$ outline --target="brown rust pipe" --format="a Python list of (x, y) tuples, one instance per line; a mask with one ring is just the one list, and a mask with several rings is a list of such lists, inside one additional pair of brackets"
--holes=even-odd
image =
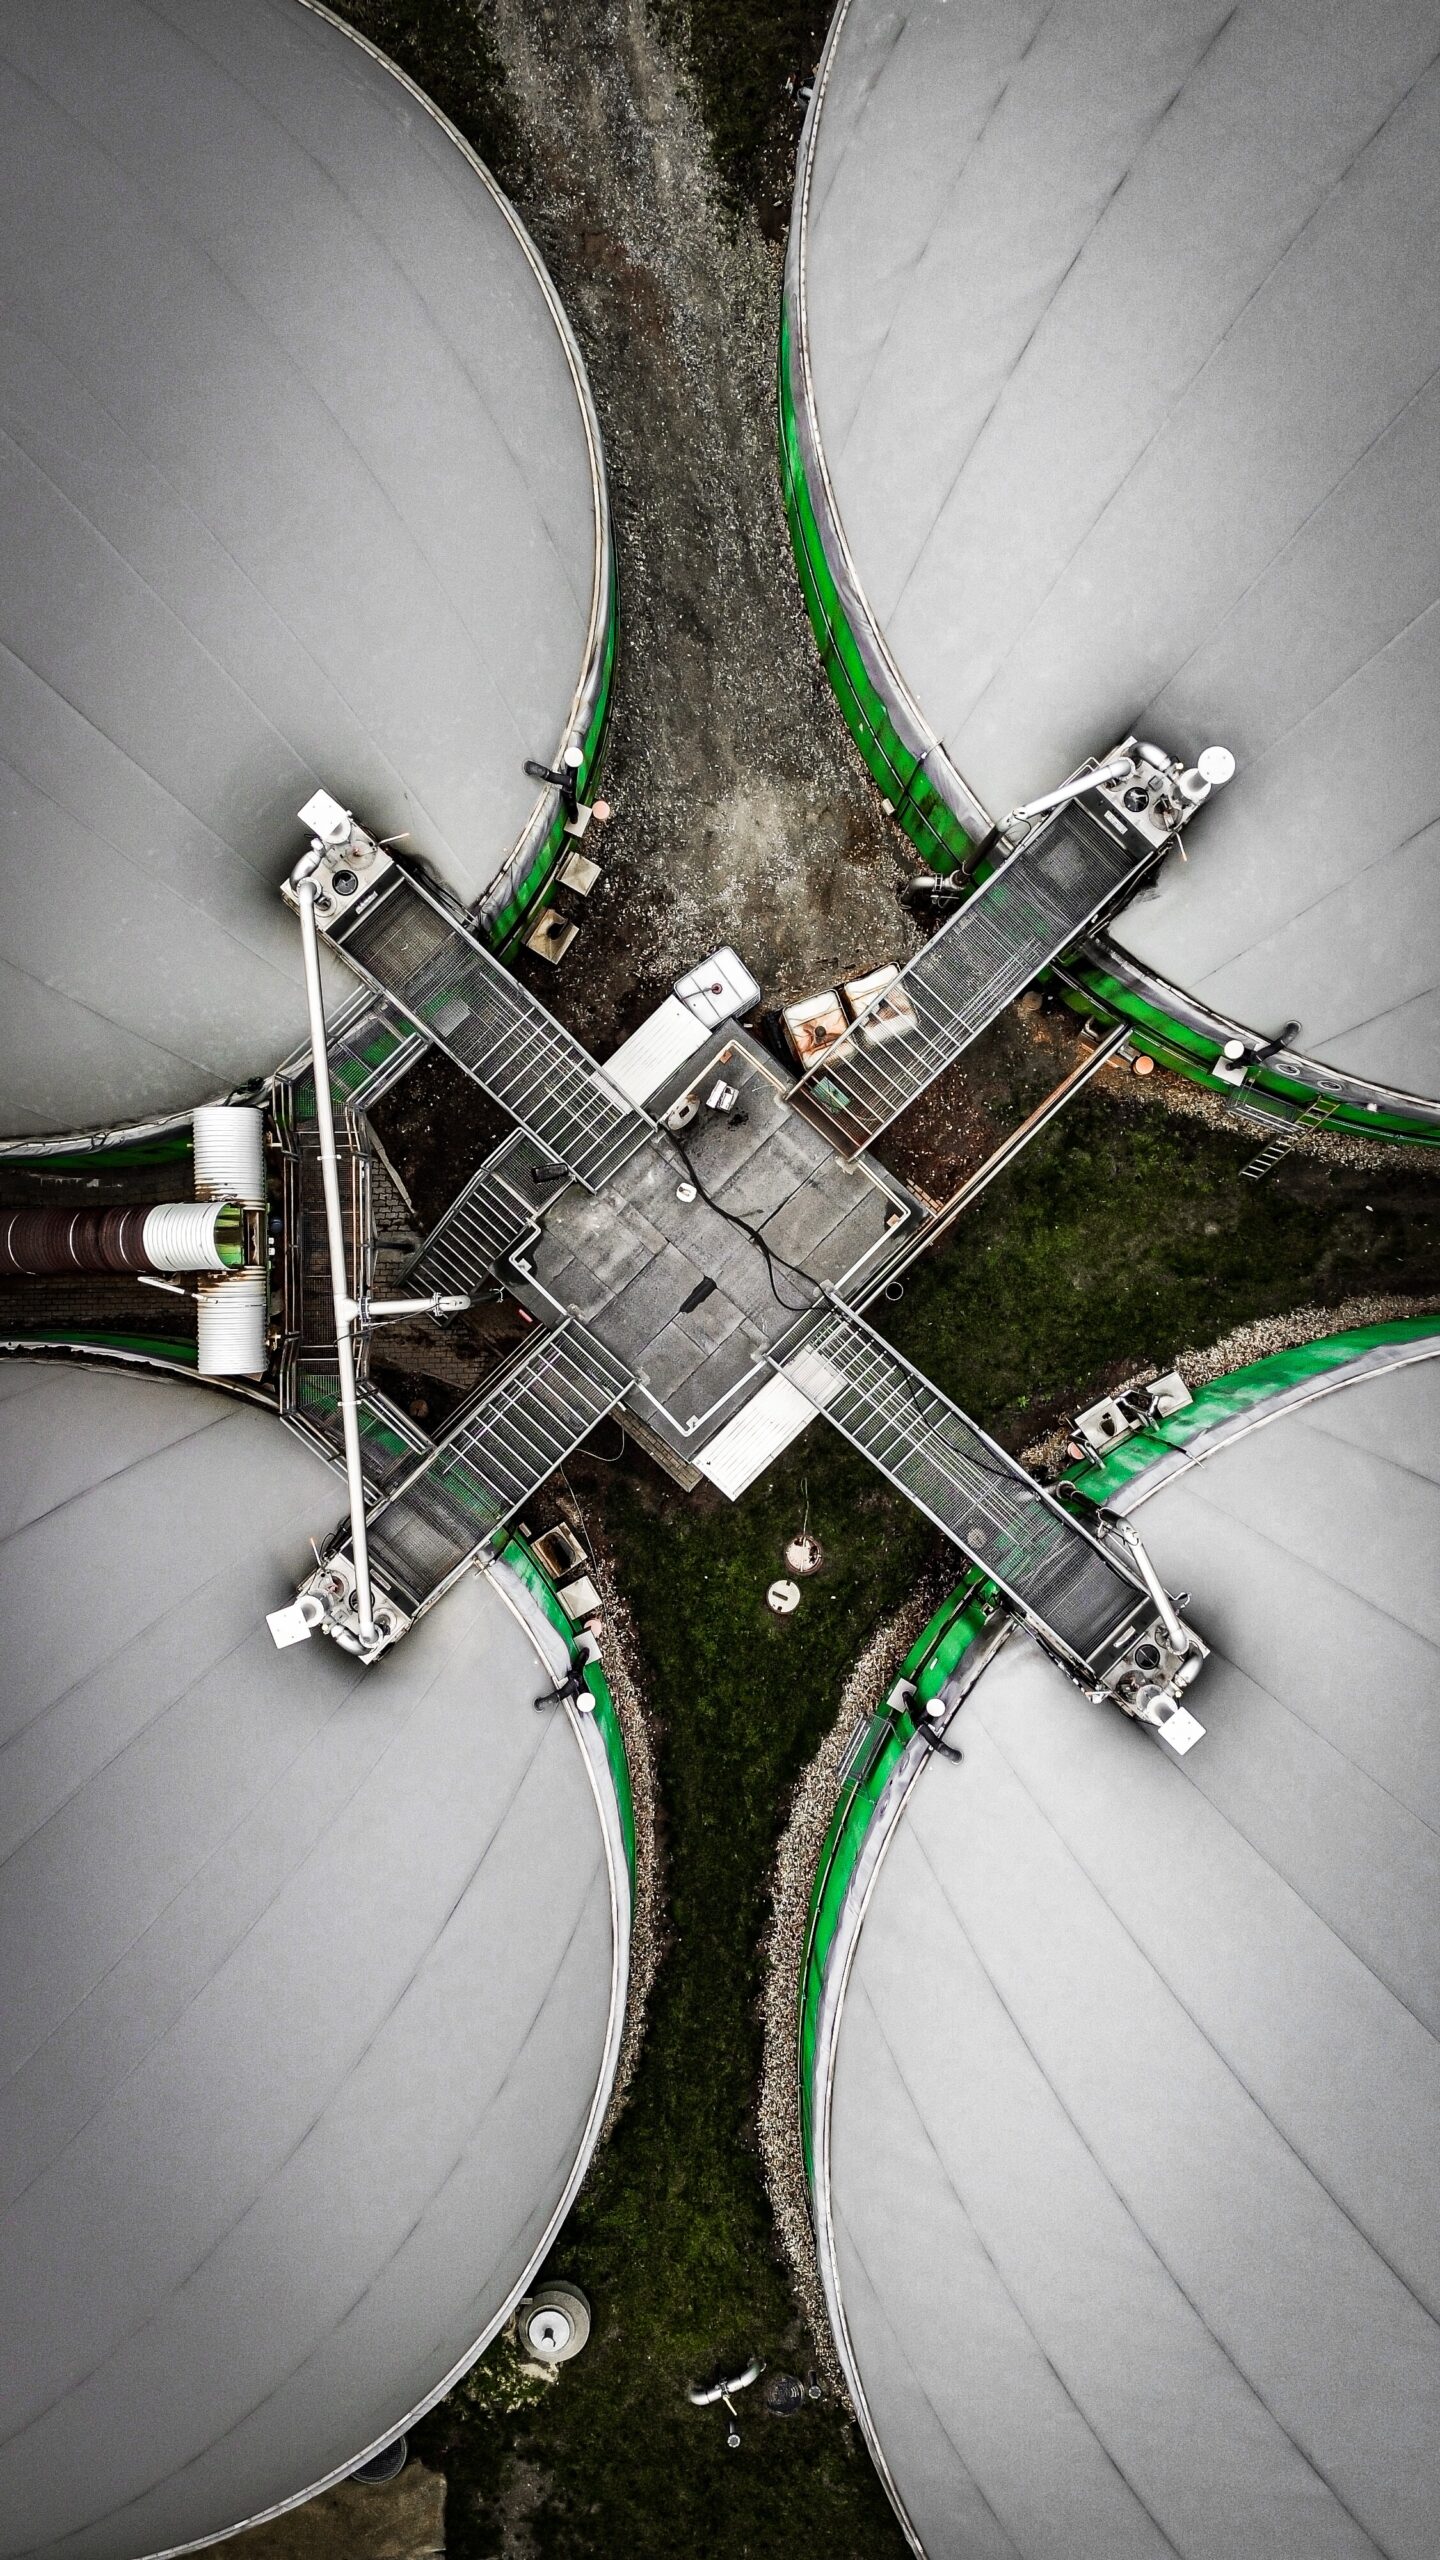
[(152, 1270), (152, 1264), (143, 1247), (148, 1206), (88, 1209), (36, 1208), (0, 1210), (0, 1275), (43, 1276), (77, 1272), (118, 1273)]
[(74, 1209), (55, 1207), (0, 1210), (0, 1275), (53, 1276), (75, 1273), (213, 1272), (236, 1268), (243, 1263), (245, 1247), (244, 1210), (233, 1202), (160, 1203), (147, 1206)]

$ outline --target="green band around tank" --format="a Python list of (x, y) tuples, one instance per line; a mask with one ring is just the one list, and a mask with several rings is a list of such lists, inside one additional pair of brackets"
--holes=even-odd
[[(543, 897), (567, 848), (564, 811), (558, 808), (551, 827), (527, 870), (503, 907), (484, 925), (485, 939), (496, 952), (508, 955), (520, 937), (531, 910)], [(597, 778), (611, 706), (618, 633), (618, 591), (612, 562), (609, 581), (606, 621), (595, 705), (582, 742), (583, 760), (576, 779), (580, 796), (588, 796)]]
[(803, 467), (793, 403), (789, 319), (782, 307), (779, 377), (780, 462), (786, 509), (800, 581), (816, 642), (839, 706), (871, 774), (892, 806), (896, 819), (934, 869), (948, 872), (973, 849), (970, 836), (928, 777), (918, 756), (903, 742), (868, 671), (846, 618), (827, 557)]
[[(813, 2124), (819, 2094), (814, 2085), (817, 2030), (826, 1968), (865, 1837), (881, 1796), (917, 1728), (910, 1709), (882, 1706), (870, 1716), (854, 1743), (825, 1839), (810, 1900), (800, 1994), (799, 2051), (802, 2144), (807, 2180), (813, 2175)], [(920, 1705), (934, 1696), (985, 1624), (996, 1586), (972, 1571), (936, 1612), (910, 1650), (898, 1676), (914, 1681)]]
[(1299, 1386), (1328, 1377), (1376, 1349), (1440, 1339), (1440, 1315), (1428, 1314), (1327, 1336), (1238, 1369), (1197, 1390), (1190, 1404), (1167, 1420), (1137, 1432), (1098, 1463), (1067, 1470), (1067, 1478), (1089, 1501), (1108, 1502), (1165, 1454), (1182, 1450), (1220, 1423), (1239, 1418)]
[(71, 1171), (91, 1173), (98, 1167), (140, 1168), (177, 1161), (193, 1154), (192, 1126), (187, 1116), (183, 1124), (140, 1139), (119, 1139), (107, 1146), (58, 1152), (40, 1152), (31, 1158), (17, 1152), (6, 1154), (5, 1161), (10, 1170), (32, 1170), (52, 1174)]
[(7, 1341), (23, 1350), (33, 1346), (116, 1353), (194, 1370), (198, 1360), (197, 1343), (116, 1331), (79, 1328), (40, 1328), (7, 1334)]
[[(594, 1720), (602, 1737), (618, 1807), (633, 1900), (635, 1881), (635, 1822), (629, 1770), (619, 1717), (602, 1663), (588, 1659), (582, 1667), (582, 1676), (594, 1702)], [(572, 1661), (576, 1658), (573, 1625), (538, 1560), (523, 1541), (512, 1537), (500, 1551), (500, 1559), (517, 1574), (570, 1648)]]

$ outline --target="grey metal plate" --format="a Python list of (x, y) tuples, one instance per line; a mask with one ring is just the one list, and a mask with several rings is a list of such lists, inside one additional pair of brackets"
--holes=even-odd
[(1080, 2560), (1183, 2552), (1189, 2560), (1329, 2560), (1375, 2553), (1425, 2560), (1440, 2540), (1434, 2441), (1440, 2413), (1440, 2245), (1432, 2206), (1440, 2032), (1440, 1617), (1432, 1564), (1440, 1542), (1440, 1358), (1353, 1384), (1228, 1444), (1141, 1505), (1137, 1522), (1165, 1579), (1193, 1590), (1192, 1614), (1216, 1650), (1191, 1700), (1208, 1733), (1182, 1764), (1106, 1707), (1091, 1707), (1021, 1638), (986, 1671), (959, 1718), (963, 1766), (932, 1762), (917, 1782), (877, 1877), (840, 2022), (832, 2124), (837, 2267), (853, 2353), (884, 2458), (931, 2560), (995, 2552)]
[(530, 1705), (546, 1677), (491, 1583), (472, 1575), (370, 1674), (323, 1640), (276, 1653), (262, 1617), (286, 1598), (309, 1535), (334, 1523), (335, 1478), (264, 1413), (194, 1386), (0, 1364), (5, 1805), (0, 1891), (5, 2061), (0, 2238), (0, 2552), (120, 2560), (209, 2536), (302, 2491), (396, 2428), (473, 2350), (531, 2264), (574, 2168), (598, 2088), (612, 1998), (613, 1919), (600, 1817), (571, 1725)]
[(1435, 731), (1440, 700), (1440, 526), (1433, 503), (1440, 439), (1440, 89), (1432, 0), (1405, 0), (1368, 20), (1362, 47), (1344, 0), (1180, 0), (1160, 11), (1139, 0), (978, 0), (849, 0), (819, 123), (803, 269), (817, 432), (860, 589), (918, 711), (986, 807), (999, 816), (1132, 727), (1190, 754), (1217, 740), (1239, 757), (1238, 779), (1195, 826), (1190, 858), (1128, 912), (1117, 937), (1139, 958), (1208, 1005), (1267, 1031), (1298, 1017), (1307, 1055), (1428, 1096), (1440, 1092)]
[(536, 797), (522, 760), (556, 751), (583, 670), (597, 545), (596, 496), (580, 401), (555, 309), (508, 210), (410, 90), (333, 24), (291, 0), (4, 0), (0, 8), (0, 246), (5, 434), (0, 449), (0, 942), (0, 1129), (45, 1131), (190, 1104), (271, 1065), (304, 1031), (298, 939), (274, 892), (301, 845), (294, 812), (323, 782), (381, 835), (400, 833), (467, 901), (483, 893), (521, 832)]

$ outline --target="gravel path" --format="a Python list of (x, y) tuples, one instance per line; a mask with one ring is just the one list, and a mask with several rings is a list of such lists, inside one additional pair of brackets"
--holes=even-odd
[(796, 1784), (771, 1878), (771, 1918), (762, 1946), (764, 2048), (757, 2125), (763, 2171), (784, 2256), (802, 2314), (814, 2338), (822, 2376), (850, 2415), (854, 2414), (832, 2338), (815, 2251), (802, 2154), (796, 2048), (798, 1995), (807, 1931), (809, 1900), (825, 1835), (837, 1797), (841, 1771), (856, 1729), (879, 1705), (904, 1658), (949, 1586), (942, 1567), (920, 1583), (901, 1609), (880, 1624), (855, 1663), (830, 1732)]
[[(1330, 1335), (1383, 1323), (1402, 1320), (1440, 1310), (1440, 1297), (1366, 1294), (1327, 1306), (1309, 1306), (1240, 1326), (1207, 1349), (1182, 1351), (1167, 1366), (1175, 1369), (1192, 1392), (1237, 1369)], [(1061, 1426), (1023, 1452), (1021, 1463), (1044, 1479), (1058, 1473), (1066, 1463), (1069, 1427)], [(1142, 1367), (1109, 1392), (1122, 1393), (1131, 1387), (1146, 1384), (1162, 1372), (1153, 1364)], [(1083, 1410), (1088, 1399), (1083, 1395), (1076, 1400), (1076, 1410)]]
[(497, 0), (494, 25), (531, 174), (520, 204), (558, 283), (582, 346), (601, 419), (618, 545), (622, 647), (604, 786), (617, 812), (601, 843), (606, 880), (590, 897), (580, 940), (558, 972), (543, 971), (545, 998), (602, 1051), (667, 989), (672, 977), (724, 940), (738, 947), (769, 995), (800, 993), (914, 947), (916, 934), (893, 892), (912, 866), (842, 725), (803, 614), (779, 493), (774, 424), (781, 252), (765, 243), (754, 220), (721, 205), (699, 114), (640, 0), (575, 12), (547, 0)]
[(609, 2138), (623, 2109), (643, 2041), (649, 2000), (665, 1942), (665, 1896), (659, 1837), (655, 1742), (645, 1703), (634, 1624), (615, 1577), (612, 1561), (562, 1470), (559, 1514), (580, 1536), (590, 1553), (590, 1570), (602, 1602), (599, 1640), (603, 1666), (621, 1729), (630, 1778), (635, 1840), (635, 1872), (626, 2015), (613, 2089), (597, 2143), (597, 2153)]

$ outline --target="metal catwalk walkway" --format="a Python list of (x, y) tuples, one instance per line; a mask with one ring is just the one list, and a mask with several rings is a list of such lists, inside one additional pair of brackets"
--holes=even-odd
[(402, 1275), (406, 1291), (471, 1294), (491, 1281), (504, 1257), (537, 1232), (540, 1214), (553, 1200), (566, 1170), (522, 1131), (510, 1134), (478, 1170), (429, 1233)]
[[(571, 1321), (533, 1339), (453, 1420), (426, 1461), (377, 1507), (367, 1524), (372, 1569), (378, 1582), (412, 1617), (433, 1602), (564, 1461), (634, 1383), (630, 1375), (580, 1324)], [(333, 1540), (329, 1553), (349, 1556), (349, 1534)]]
[(1067, 950), (1153, 866), (1160, 850), (1137, 834), (1074, 804), (1043, 823), (1000, 867), (857, 1019), (856, 1027), (810, 1066), (791, 1097), (856, 1152), (867, 1146), (926, 1089), (1043, 969)]
[(1095, 1675), (1113, 1660), (1151, 1605), (1147, 1595), (1064, 1508), (861, 1318), (833, 1304), (807, 1325), (793, 1348), (773, 1355), (776, 1368), (1013, 1599), (1029, 1623), (1056, 1640), (1075, 1662)]
[(651, 1131), (649, 1119), (608, 1086), (594, 1060), (521, 983), (411, 878), (380, 855), (374, 857), (376, 884), (324, 928), (333, 946), (555, 1158), (592, 1190), (617, 1168)]

